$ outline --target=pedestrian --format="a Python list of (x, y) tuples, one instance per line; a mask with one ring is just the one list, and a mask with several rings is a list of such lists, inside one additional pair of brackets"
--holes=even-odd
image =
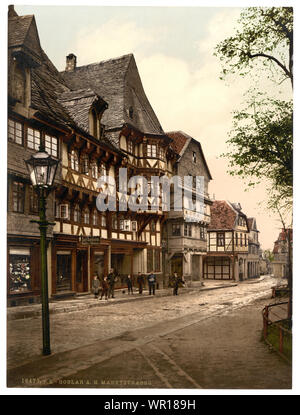
[(126, 279), (128, 290), (128, 296), (130, 293), (133, 294), (133, 283), (131, 275), (129, 274), (127, 277), (127, 281)]
[(152, 292), (154, 296), (155, 294), (156, 277), (156, 276), (153, 272), (153, 271), (148, 275), (147, 280), (148, 278), (149, 294), (150, 296), (151, 294)]
[(185, 284), (184, 280), (179, 276), (178, 275), (177, 273), (174, 273), (173, 279), (174, 283), (173, 288), (173, 295), (178, 295), (178, 289), (179, 285), (184, 284)]
[(144, 281), (144, 277), (141, 272), (138, 272), (137, 282), (138, 284), (139, 290), (139, 294), (142, 294), (143, 290)]
[(95, 274), (92, 281), (92, 291), (94, 294), (94, 298), (96, 299), (98, 297), (100, 288), (100, 281), (97, 274)]
[(114, 274), (114, 269), (110, 269), (110, 272), (107, 277), (108, 285), (109, 285), (108, 292), (108, 298), (115, 298), (114, 295), (114, 289), (115, 283), (117, 279), (115, 273)]
[(108, 300), (108, 294), (109, 286), (108, 282), (107, 277), (104, 276), (102, 280), (102, 288), (100, 301), (101, 299), (102, 301), (103, 295), (105, 295), (105, 300)]

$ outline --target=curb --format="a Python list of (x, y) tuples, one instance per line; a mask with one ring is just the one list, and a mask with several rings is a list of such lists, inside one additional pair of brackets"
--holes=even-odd
[[(71, 305), (70, 304), (64, 305), (64, 300), (62, 300), (58, 303), (59, 302), (50, 302), (49, 307), (49, 315), (57, 314), (81, 311), (91, 309), (91, 308), (102, 307), (109, 305), (126, 303), (134, 301), (139, 301), (148, 300), (161, 297), (173, 296), (172, 289), (162, 292), (157, 291), (157, 295), (147, 295), (139, 296), (132, 298), (122, 298), (116, 299), (112, 301), (107, 301), (103, 300), (103, 302), (97, 299), (93, 302), (83, 303)], [(29, 306), (22, 306), (25, 308), (21, 310), (17, 310), (17, 307), (12, 310), (9, 307), (7, 315), (7, 321), (19, 320), (29, 318), (36, 318), (42, 316), (41, 304), (33, 306), (37, 309), (25, 309)], [(224, 288), (228, 288), (233, 287), (238, 285), (237, 283), (235, 284), (227, 284), (219, 286), (209, 287), (200, 287), (190, 288), (188, 287), (181, 290), (180, 295), (198, 293), (198, 292), (214, 290)], [(51, 304), (56, 305), (51, 309)], [(55, 308), (59, 303), (61, 306)]]

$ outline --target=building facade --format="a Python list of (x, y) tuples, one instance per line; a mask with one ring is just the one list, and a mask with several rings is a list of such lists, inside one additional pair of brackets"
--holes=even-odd
[(209, 197), (208, 190), (209, 182), (212, 178), (204, 156), (200, 142), (196, 140), (187, 134), (181, 131), (174, 131), (166, 134), (172, 139), (171, 147), (178, 156), (173, 169), (173, 176), (177, 176), (180, 180), (183, 190), (186, 185), (184, 181), (184, 177), (192, 176), (191, 201), (196, 200), (196, 182), (195, 178), (198, 176), (203, 178), (203, 183), (201, 191), (201, 195), (204, 210), (201, 214), (186, 204), (181, 211), (170, 210), (167, 220), (165, 223), (163, 236), (164, 244), (164, 272), (166, 281), (175, 272), (187, 281), (194, 280), (202, 280), (203, 259), (207, 249), (207, 228), (210, 221), (210, 206), (212, 203)]
[[(293, 234), (292, 229), (282, 229), (278, 236), (277, 240), (274, 243), (273, 254), (274, 258), (271, 263), (271, 271), (275, 278), (288, 278), (289, 266), (289, 262), (293, 263), (292, 262), (292, 254)], [(290, 240), (290, 247), (291, 251), (289, 260), (289, 238)]]
[[(95, 64), (80, 67), (76, 66), (76, 56), (71, 54), (66, 57), (66, 70), (60, 74), (41, 48), (34, 16), (19, 16), (10, 5), (8, 19), (8, 67), (8, 218), (7, 222), (8, 258), (7, 280), (9, 304), (14, 305), (27, 301), (38, 301), (40, 289), (39, 242), (39, 229), (29, 221), (38, 218), (38, 201), (25, 166), (25, 160), (38, 150), (41, 142), (45, 143), (46, 151), (60, 160), (54, 190), (47, 199), (47, 219), (56, 224), (48, 229), (48, 275), (49, 295), (53, 297), (90, 292), (92, 275), (104, 276), (112, 267), (119, 277), (117, 286), (122, 287), (127, 274), (156, 272), (159, 286), (163, 282), (161, 232), (166, 215), (161, 208), (161, 199), (156, 200), (156, 209), (119, 211), (120, 197), (128, 199), (134, 189), (127, 189), (125, 196), (119, 192), (119, 168), (127, 169), (128, 180), (133, 176), (141, 176), (146, 180), (147, 188), (151, 192), (151, 176), (171, 176), (177, 156), (170, 146), (171, 138), (165, 134), (144, 92), (133, 55), (128, 55)], [(116, 180), (115, 211), (99, 211), (95, 203), (99, 194), (98, 179), (101, 175)]]
[(259, 231), (257, 228), (256, 218), (248, 218), (247, 220), (249, 228), (248, 249), (248, 278), (258, 278), (260, 275), (260, 250), (259, 235)]
[(207, 250), (207, 254), (204, 259), (204, 263), (203, 275), (204, 279), (243, 281), (248, 278), (248, 250), (249, 228), (247, 218), (243, 212), (239, 203), (232, 203), (225, 201), (214, 201), (211, 207), (211, 220), (208, 226)]

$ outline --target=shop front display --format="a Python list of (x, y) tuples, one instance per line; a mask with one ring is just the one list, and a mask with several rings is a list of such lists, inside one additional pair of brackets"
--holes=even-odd
[(9, 285), (8, 289), (10, 294), (18, 294), (31, 291), (32, 287), (31, 288), (32, 281), (30, 265), (30, 249), (9, 248)]

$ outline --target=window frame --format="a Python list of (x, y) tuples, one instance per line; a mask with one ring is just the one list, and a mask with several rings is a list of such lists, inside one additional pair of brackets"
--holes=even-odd
[(225, 247), (225, 232), (217, 232), (217, 247)]
[[(25, 183), (20, 181), (14, 180), (12, 182), (12, 212), (24, 214), (25, 204)], [(16, 200), (17, 209), (15, 209), (15, 202)], [(16, 184), (16, 188), (15, 190), (15, 186)]]
[[(39, 150), (42, 138), (42, 133), (41, 131), (30, 126), (28, 126), (27, 129), (27, 144), (27, 148), (37, 151)], [(36, 132), (39, 133), (38, 142), (35, 140), (37, 140), (37, 136), (35, 134)], [(32, 136), (32, 140), (29, 140), (29, 137)], [(28, 144), (32, 142), (32, 147)], [(30, 131), (31, 129), (32, 133), (31, 135)]]
[[(8, 118), (7, 130), (8, 136), (8, 141), (19, 145), (24, 145), (24, 124), (11, 118)], [(10, 129), (13, 129), (13, 136), (10, 135)], [(21, 135), (19, 136), (17, 135), (17, 131), (21, 131)], [(21, 129), (16, 128), (17, 124), (21, 126)], [(20, 138), (21, 143), (17, 141), (17, 138)], [(13, 123), (13, 125), (10, 125), (10, 123)]]

